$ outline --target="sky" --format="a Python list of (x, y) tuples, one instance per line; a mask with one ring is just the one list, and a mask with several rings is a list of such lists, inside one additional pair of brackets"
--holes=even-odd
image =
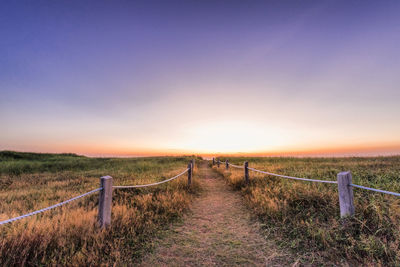
[(400, 1), (234, 1), (39, 1), (2, 1), (0, 8), (0, 150), (44, 152), (71, 152), (87, 155), (143, 156), (148, 155), (202, 154), (304, 155), (369, 155), (400, 154)]

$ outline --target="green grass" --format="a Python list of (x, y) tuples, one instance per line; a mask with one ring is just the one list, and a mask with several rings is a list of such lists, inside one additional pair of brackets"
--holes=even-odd
[[(220, 168), (213, 167), (225, 176), (235, 189), (241, 190), (248, 204), (258, 216), (265, 227), (267, 238), (273, 237), (283, 247), (289, 249), (298, 254), (300, 262), (307, 264), (354, 264), (373, 265), (377, 264), (388, 265), (400, 265), (400, 198), (355, 188), (354, 192), (356, 213), (353, 218), (345, 220), (340, 219), (337, 186), (333, 184), (314, 183), (284, 179), (260, 174), (250, 171), (250, 184), (246, 187), (243, 181), (243, 170), (231, 169), (227, 172), (222, 164)], [(230, 162), (241, 165), (245, 161), (249, 161), (249, 167), (285, 175), (318, 179), (335, 180), (338, 172), (350, 170), (353, 175), (353, 183), (391, 191), (400, 192), (400, 156), (394, 157), (348, 158), (230, 158)]]
[[(56, 209), (12, 223), (0, 226), (0, 265), (50, 265), (54, 264), (69, 265), (131, 265), (137, 262), (144, 250), (152, 248), (151, 238), (170, 222), (178, 220), (189, 207), (193, 195), (199, 190), (198, 184), (194, 178), (192, 188), (187, 188), (187, 179), (185, 175), (176, 180), (156, 187), (137, 189), (118, 189), (113, 192), (112, 226), (103, 231), (98, 228), (96, 219), (97, 213), (98, 193), (94, 194)], [(111, 158), (89, 158), (72, 154), (43, 154), (2, 151), (0, 155), (0, 221), (49, 206), (99, 187), (101, 176), (112, 175), (114, 185), (144, 184), (163, 180), (171, 177), (186, 169), (190, 157)]]

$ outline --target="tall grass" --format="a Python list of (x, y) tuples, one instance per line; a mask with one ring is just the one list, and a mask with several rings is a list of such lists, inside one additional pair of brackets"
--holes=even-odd
[[(305, 263), (322, 264), (330, 263), (335, 264), (400, 265), (400, 198), (354, 188), (356, 214), (353, 218), (345, 220), (340, 219), (337, 186), (333, 184), (324, 184), (290, 180), (264, 175), (250, 171), (250, 184), (246, 187), (243, 181), (243, 170), (231, 169), (227, 172), (223, 164), (219, 169), (214, 167), (219, 172), (223, 174), (232, 186), (242, 192), (248, 204), (259, 217), (265, 227), (268, 236), (277, 239), (282, 247), (289, 248), (298, 254), (301, 262)], [(400, 192), (400, 157), (377, 157), (375, 158), (231, 158), (230, 161), (235, 164), (241, 164), (245, 161), (249, 161), (249, 166), (258, 169), (286, 175), (318, 179), (335, 180), (338, 172), (349, 170), (353, 172), (353, 183), (392, 191)]]
[[(15, 265), (113, 265), (130, 265), (136, 262), (144, 250), (151, 249), (151, 239), (158, 231), (169, 223), (180, 218), (185, 210), (189, 207), (193, 194), (199, 190), (198, 184), (194, 178), (191, 188), (187, 188), (187, 178), (182, 177), (165, 184), (155, 187), (139, 189), (115, 189), (113, 193), (112, 222), (111, 227), (101, 231), (96, 222), (98, 199), (98, 193), (94, 194), (56, 209), (6, 225), (0, 226), (0, 265), (8, 266)], [(114, 185), (140, 184), (158, 181), (174, 176), (185, 169), (190, 157), (165, 157), (120, 159), (110, 158), (89, 158), (68, 154), (41, 154), (6, 152), (0, 152), (0, 221), (54, 204), (99, 187), (99, 178), (104, 175), (112, 175)]]

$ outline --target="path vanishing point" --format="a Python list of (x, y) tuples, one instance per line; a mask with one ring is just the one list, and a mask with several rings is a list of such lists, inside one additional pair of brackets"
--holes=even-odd
[(166, 235), (156, 241), (155, 250), (145, 257), (139, 266), (232, 266), (237, 265), (250, 266), (286, 266), (294, 264), (288, 261), (291, 257), (278, 248), (274, 242), (264, 237), (259, 223), (253, 218), (249, 209), (244, 204), (239, 192), (233, 192), (222, 176), (211, 169), (206, 162), (201, 162), (197, 169), (195, 178), (200, 182), (202, 189), (201, 195), (194, 200), (190, 213), (185, 216), (182, 222), (173, 225)]

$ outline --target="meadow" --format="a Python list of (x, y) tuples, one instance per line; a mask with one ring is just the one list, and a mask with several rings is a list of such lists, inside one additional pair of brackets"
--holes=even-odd
[[(27, 218), (0, 226), (0, 266), (22, 265), (67, 265), (71, 266), (94, 265), (133, 265), (145, 251), (152, 248), (152, 239), (171, 222), (178, 220), (188, 209), (192, 199), (200, 189), (198, 184), (194, 178), (191, 187), (187, 188), (187, 174), (168, 183), (153, 187), (134, 189), (115, 189), (113, 193), (112, 222), (110, 227), (102, 230), (97, 226), (98, 192), (86, 197), (52, 210)], [(113, 176), (113, 185), (145, 184), (169, 178), (185, 170), (191, 157), (112, 158), (90, 158), (73, 154), (43, 154), (0, 151), (0, 221), (52, 205), (99, 187), (99, 177), (106, 175)]]
[[(248, 207), (252, 209), (262, 223), (265, 233), (265, 238), (276, 240), (280, 247), (291, 250), (297, 256), (297, 263), (308, 265), (384, 265), (396, 266), (400, 265), (400, 197), (381, 194), (354, 188), (355, 216), (347, 219), (340, 219), (337, 184), (326, 184), (289, 180), (249, 171), (251, 181), (247, 187), (244, 182), (243, 169), (230, 168), (226, 171), (224, 161), (219, 168), (215, 165), (214, 170), (224, 175), (233, 188), (240, 191), (243, 195)], [(250, 167), (279, 174), (316, 179), (335, 180), (338, 172), (350, 170), (353, 176), (353, 183), (396, 192), (400, 192), (400, 156), (393, 157), (315, 158), (255, 158), (243, 157), (229, 158), (230, 163), (243, 165), (244, 161), (248, 161)]]

